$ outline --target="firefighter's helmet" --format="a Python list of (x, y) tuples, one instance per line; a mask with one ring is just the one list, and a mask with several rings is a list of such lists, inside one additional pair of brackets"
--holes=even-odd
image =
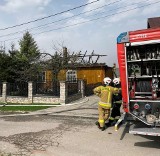
[(114, 78), (113, 82), (115, 86), (116, 85), (120, 84), (120, 78)]
[(103, 79), (105, 85), (109, 85), (110, 84), (112, 80), (108, 77), (107, 77)]

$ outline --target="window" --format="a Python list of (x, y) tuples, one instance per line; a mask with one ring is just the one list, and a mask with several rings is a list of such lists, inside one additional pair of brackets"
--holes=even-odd
[(41, 82), (45, 82), (46, 80), (46, 72), (41, 72), (43, 73), (39, 73), (38, 77), (38, 81)]
[(75, 70), (68, 70), (66, 74), (66, 79), (68, 82), (75, 83), (77, 82), (77, 71)]

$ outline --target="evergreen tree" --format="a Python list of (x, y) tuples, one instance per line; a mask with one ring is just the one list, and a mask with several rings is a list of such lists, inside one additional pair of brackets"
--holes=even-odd
[(10, 75), (9, 74), (9, 70), (8, 70), (10, 66), (10, 61), (9, 56), (5, 53), (0, 53), (0, 81), (7, 81), (8, 80)]
[(19, 42), (20, 48), (19, 52), (15, 54), (16, 58), (18, 62), (18, 66), (17, 72), (19, 76), (19, 80), (28, 81), (34, 81), (36, 79), (38, 72), (39, 74), (40, 69), (39, 62), (38, 64), (40, 53), (40, 49), (39, 51), (38, 47), (31, 34), (27, 31), (23, 36), (23, 37)]
[(40, 51), (36, 43), (34, 40), (34, 39), (31, 34), (27, 31), (23, 36), (23, 38), (19, 41), (20, 49), (19, 56), (22, 60), (27, 62), (32, 63), (37, 60), (38, 55), (39, 57)]

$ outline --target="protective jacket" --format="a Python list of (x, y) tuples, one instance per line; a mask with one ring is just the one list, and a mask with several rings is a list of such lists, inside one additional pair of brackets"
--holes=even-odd
[(120, 89), (114, 87), (108, 86), (101, 86), (97, 87), (93, 90), (94, 94), (95, 94), (100, 97), (99, 105), (105, 108), (111, 108), (112, 98), (113, 94), (115, 94), (119, 93)]
[[(108, 125), (110, 126), (116, 124), (118, 118), (121, 116), (120, 109), (122, 102), (122, 94), (120, 93), (115, 93), (117, 94), (113, 94), (112, 109), (111, 114), (109, 118), (109, 122)], [(120, 88), (121, 87), (120, 84), (119, 84), (114, 87)]]
[(120, 104), (119, 103), (121, 104), (122, 102), (122, 97), (121, 93), (118, 93), (113, 95), (113, 99), (114, 103)]

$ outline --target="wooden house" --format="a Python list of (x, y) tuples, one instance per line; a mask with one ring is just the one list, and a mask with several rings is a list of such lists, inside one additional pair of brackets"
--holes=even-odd
[[(106, 77), (110, 77), (112, 80), (113, 76), (113, 72), (112, 67), (110, 67), (104, 64), (92, 64), (94, 65), (77, 66), (79, 67), (66, 69), (60, 71), (58, 75), (58, 80), (61, 81), (66, 81), (69, 83), (76, 83), (78, 79), (79, 80), (84, 80), (85, 84), (86, 91), (86, 95), (90, 95), (92, 92), (93, 88), (99, 85), (102, 85), (103, 83), (103, 79)], [(51, 70), (46, 70), (48, 71), (43, 72), (43, 80), (47, 85), (49, 87), (53, 77), (53, 74)]]
[[(106, 77), (110, 77), (111, 79), (113, 78), (113, 74), (112, 67), (110, 67), (106, 65), (94, 65), (90, 66), (81, 66), (76, 68), (71, 69), (61, 70), (58, 75), (58, 80), (63, 81), (67, 81), (72, 83), (73, 82), (78, 79), (85, 80), (86, 82), (86, 84), (93, 84), (102, 83), (105, 76)], [(49, 70), (43, 73), (43, 81), (52, 81), (52, 77), (53, 75), (51, 70)]]
[[(107, 66), (105, 63), (97, 63), (97, 61), (93, 63), (92, 61), (92, 63), (88, 61), (86, 62), (88, 63), (78, 63), (72, 64), (68, 62), (67, 63), (67, 68), (61, 69), (56, 77), (56, 79), (56, 80), (61, 81), (66, 81), (69, 83), (76, 83), (78, 79), (79, 80), (84, 80), (85, 82), (86, 93), (92, 92), (93, 88), (97, 86), (102, 84), (105, 77), (108, 77), (113, 78), (113, 72), (112, 67)], [(48, 89), (51, 85), (51, 83), (54, 79), (54, 69), (52, 70), (48, 70), (44, 72), (40, 75), (39, 79), (41, 82), (45, 82), (45, 84), (47, 87)], [(69, 57), (67, 52), (67, 48), (65, 46), (63, 49), (63, 61), (67, 60), (67, 57)], [(98, 57), (96, 58), (98, 58), (101, 56), (107, 56), (105, 55), (96, 55), (92, 53), (92, 55), (85, 55), (85, 56), (89, 56), (90, 60), (93, 55)], [(84, 56), (84, 55), (82, 56), (83, 58)]]

